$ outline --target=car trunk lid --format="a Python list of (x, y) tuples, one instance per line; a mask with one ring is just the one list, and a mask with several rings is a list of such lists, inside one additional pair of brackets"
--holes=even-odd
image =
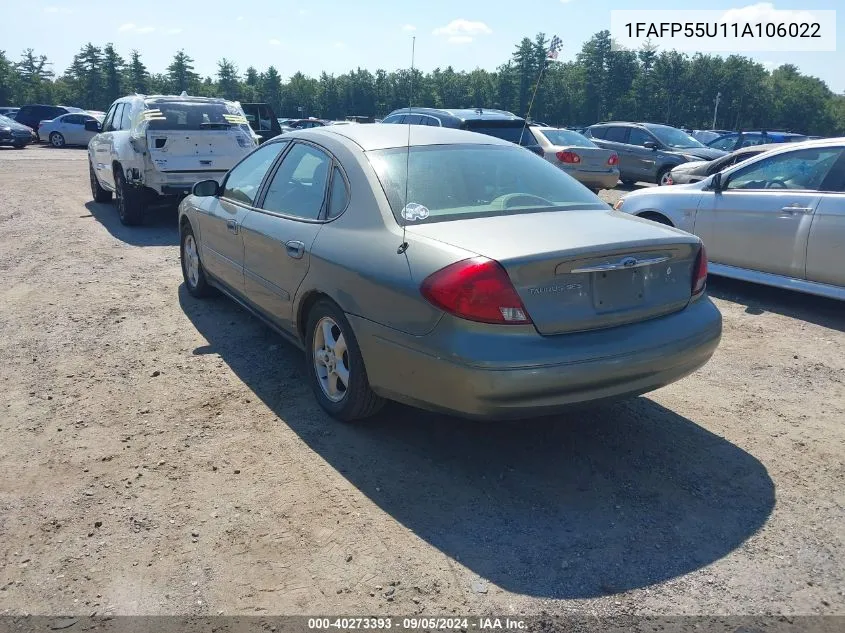
[(613, 168), (608, 163), (609, 157), (615, 152), (601, 148), (559, 146), (555, 146), (550, 150), (556, 154), (560, 152), (569, 152), (578, 156), (581, 162), (576, 163), (566, 163), (558, 160), (559, 164), (565, 167), (573, 167), (583, 171), (607, 172)]
[(147, 148), (151, 160), (161, 172), (183, 172), (226, 171), (236, 164), (255, 145), (245, 132), (220, 125), (221, 129), (185, 130), (171, 130), (149, 129), (146, 134)]
[(677, 230), (613, 211), (561, 211), (522, 214), (434, 223), (407, 227), (408, 233), (422, 235), (497, 261), (504, 266), (539, 334), (550, 335), (610, 327), (653, 318), (683, 309), (690, 300), (692, 275), (699, 244), (695, 238)]

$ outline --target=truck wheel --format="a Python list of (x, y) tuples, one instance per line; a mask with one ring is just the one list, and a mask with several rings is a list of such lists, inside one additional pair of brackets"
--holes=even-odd
[(121, 223), (128, 226), (134, 226), (142, 223), (144, 214), (143, 191), (133, 186), (126, 183), (122, 170), (118, 168), (115, 172), (115, 181), (116, 185), (115, 190), (118, 211)]
[(89, 160), (89, 176), (92, 195), (95, 202), (102, 203), (110, 201), (112, 197), (112, 193), (100, 186), (93, 167)]

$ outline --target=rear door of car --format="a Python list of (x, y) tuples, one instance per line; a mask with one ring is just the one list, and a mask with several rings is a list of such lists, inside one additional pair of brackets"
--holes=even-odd
[(845, 153), (844, 151), (821, 187), (821, 199), (813, 217), (807, 248), (806, 279), (811, 281), (845, 287)]
[(331, 156), (322, 148), (306, 142), (295, 142), (284, 156), (269, 179), (255, 210), (245, 218), (243, 226), (245, 291), (247, 298), (281, 326), (290, 329), (294, 320), (292, 301), (310, 266), (312, 246), (327, 217), (329, 182), (333, 180), (345, 187), (345, 181)]
[(637, 127), (631, 127), (627, 142), (629, 157), (628, 162), (630, 166), (630, 170), (637, 180), (643, 180), (653, 182), (656, 178), (658, 167), (659, 150), (645, 147), (644, 144), (648, 142), (655, 143), (658, 147), (662, 144), (648, 131)]
[(66, 143), (73, 145), (80, 145), (87, 144), (88, 136), (84, 129), (85, 116), (80, 114), (73, 113), (64, 116), (60, 119), (61, 123), (56, 129), (61, 132), (65, 138)]

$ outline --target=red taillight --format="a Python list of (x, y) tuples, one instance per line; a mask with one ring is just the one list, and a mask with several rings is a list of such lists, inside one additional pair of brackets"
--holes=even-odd
[(617, 165), (619, 161), (618, 156), (617, 154), (611, 154), (607, 161), (607, 165), (609, 166), (613, 166)]
[(582, 162), (580, 156), (574, 152), (568, 151), (560, 151), (555, 154), (559, 161), (564, 163), (575, 164)]
[(704, 246), (702, 245), (697, 256), (693, 270), (692, 285), (692, 296), (694, 297), (699, 295), (704, 292), (706, 286), (707, 272), (707, 258)]
[(500, 324), (530, 324), (531, 320), (506, 272), (498, 262), (482, 257), (477, 257), (456, 262), (428, 276), (421, 285), (420, 292), (430, 303), (451, 314), (471, 321)]

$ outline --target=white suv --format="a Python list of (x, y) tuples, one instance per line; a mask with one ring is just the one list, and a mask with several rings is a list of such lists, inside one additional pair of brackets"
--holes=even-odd
[(194, 183), (208, 179), (221, 180), (228, 170), (258, 145), (259, 140), (250, 127), (239, 103), (215, 98), (193, 97), (184, 93), (180, 96), (153, 96), (135, 95), (122, 98), (113, 103), (101, 125), (94, 121), (86, 122), (86, 129), (97, 132), (88, 145), (90, 180), (93, 198), (98, 202), (109, 201), (114, 191), (121, 222), (129, 226), (142, 223), (146, 206), (160, 198), (178, 200), (190, 193)]

